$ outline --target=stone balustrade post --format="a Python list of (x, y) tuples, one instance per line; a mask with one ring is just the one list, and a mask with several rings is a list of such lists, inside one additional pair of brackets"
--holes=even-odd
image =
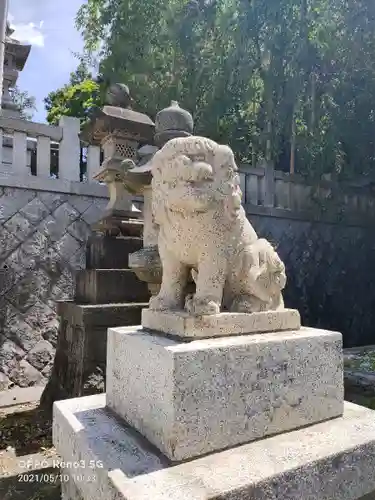
[(79, 138), (80, 130), (80, 121), (78, 118), (63, 116), (58, 123), (63, 130), (63, 137), (60, 143), (59, 152), (59, 178), (70, 181), (80, 181), (80, 136)]

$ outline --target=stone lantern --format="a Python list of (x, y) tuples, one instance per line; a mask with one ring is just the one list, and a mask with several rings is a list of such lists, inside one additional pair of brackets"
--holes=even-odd
[[(135, 189), (144, 196), (144, 209), (143, 211), (144, 223), (143, 249), (129, 255), (129, 267), (135, 272), (139, 279), (148, 283), (150, 292), (154, 295), (158, 293), (162, 279), (162, 270), (161, 263), (158, 251), (158, 226), (154, 224), (152, 216), (151, 163), (154, 152), (149, 147), (148, 151), (149, 155), (148, 160), (135, 167), (127, 171), (127, 181)], [(158, 113), (155, 120), (155, 131), (154, 142), (158, 148), (162, 148), (165, 143), (174, 138), (179, 137), (186, 137), (193, 134), (194, 123), (191, 114), (187, 111), (181, 108), (176, 101), (172, 101), (171, 105)]]
[(152, 144), (155, 130), (154, 122), (146, 115), (132, 110), (130, 106), (132, 100), (127, 85), (115, 84), (110, 87), (106, 97), (107, 104), (95, 114), (93, 118), (83, 131), (81, 138), (90, 144), (96, 144), (101, 146), (104, 154), (104, 160), (98, 173), (94, 178), (99, 181), (105, 183), (108, 187), (110, 199), (103, 216), (91, 229), (115, 236), (121, 234), (125, 236), (138, 236), (142, 233), (143, 223), (140, 212), (133, 205), (130, 194), (136, 194), (125, 181), (127, 169), (134, 167), (133, 161), (137, 159), (139, 148)]
[(1, 112), (2, 116), (8, 118), (21, 118), (21, 114), (18, 106), (14, 103), (11, 95), (11, 91), (16, 85), (20, 73), (23, 69), (29, 56), (31, 48), (31, 45), (27, 44), (23, 44), (10, 36), (15, 32), (10, 27), (8, 22), (6, 26), (5, 49), (4, 61), (3, 84), (3, 90)]

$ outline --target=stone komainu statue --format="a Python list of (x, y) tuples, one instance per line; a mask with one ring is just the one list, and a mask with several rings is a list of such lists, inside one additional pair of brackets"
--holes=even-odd
[[(207, 138), (192, 136), (170, 140), (152, 159), (152, 175), (153, 214), (155, 223), (159, 225), (159, 251), (163, 269), (163, 277), (160, 293), (150, 301), (150, 308), (156, 310), (185, 310), (193, 315), (215, 314), (223, 310), (249, 313), (284, 308), (281, 291), (286, 285), (285, 267), (269, 242), (259, 238), (247, 218), (241, 203), (241, 193), (237, 168), (232, 150)], [(184, 291), (191, 271), (196, 283), (196, 294), (187, 296)]]

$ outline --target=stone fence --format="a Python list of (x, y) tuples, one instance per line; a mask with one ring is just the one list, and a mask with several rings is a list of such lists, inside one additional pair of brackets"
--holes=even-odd
[[(329, 220), (333, 222), (342, 220), (351, 221), (362, 224), (375, 218), (375, 194), (370, 186), (358, 187), (348, 183), (323, 180), (316, 182), (310, 181), (299, 175), (295, 174), (291, 175), (283, 172), (274, 170), (271, 164), (261, 167), (251, 167), (247, 165), (240, 165), (241, 189), (243, 193), (243, 204), (253, 211), (256, 207), (273, 208), (278, 209), (279, 215), (312, 218)], [(262, 213), (266, 213), (263, 209)]]
[(0, 142), (3, 146), (0, 150), (0, 171), (6, 171), (14, 175), (22, 175), (31, 174), (32, 157), (36, 157), (34, 172), (37, 177), (50, 178), (52, 168), (54, 176), (66, 181), (80, 181), (80, 163), (83, 154), (87, 168), (86, 177), (89, 182), (98, 171), (100, 166), (100, 148), (96, 146), (84, 147), (81, 143), (79, 135), (80, 131), (80, 119), (69, 117), (62, 117), (58, 126), (51, 126), (19, 119), (15, 119), (0, 117)]

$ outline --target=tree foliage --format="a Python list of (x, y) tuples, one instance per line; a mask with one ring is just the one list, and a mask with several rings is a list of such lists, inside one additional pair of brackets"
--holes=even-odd
[(76, 71), (71, 73), (69, 83), (61, 88), (52, 92), (44, 99), (45, 107), (47, 111), (47, 120), (50, 124), (57, 125), (61, 116), (71, 116), (80, 118), (83, 124), (89, 119), (91, 113), (95, 107), (100, 105), (101, 101), (101, 91), (99, 83), (93, 79), (92, 74), (88, 71), (87, 67), (84, 63), (80, 63)]
[(22, 91), (18, 86), (14, 86), (16, 87), (10, 89), (10, 94), (13, 102), (17, 107), (21, 114), (21, 118), (27, 120), (32, 120), (33, 114), (36, 109), (36, 101), (35, 97), (31, 96), (27, 91)]
[(81, 7), (76, 22), (84, 37), (86, 52), (100, 60), (100, 71), (105, 81), (122, 81), (129, 85), (139, 105), (152, 116), (174, 98), (193, 113), (197, 132), (230, 144), (240, 160), (255, 163), (263, 159), (272, 160), (278, 168), (288, 170), (296, 157), (296, 171), (313, 175), (333, 172), (345, 176), (367, 174), (375, 168), (375, 3), (367, 0), (89, 0)]

